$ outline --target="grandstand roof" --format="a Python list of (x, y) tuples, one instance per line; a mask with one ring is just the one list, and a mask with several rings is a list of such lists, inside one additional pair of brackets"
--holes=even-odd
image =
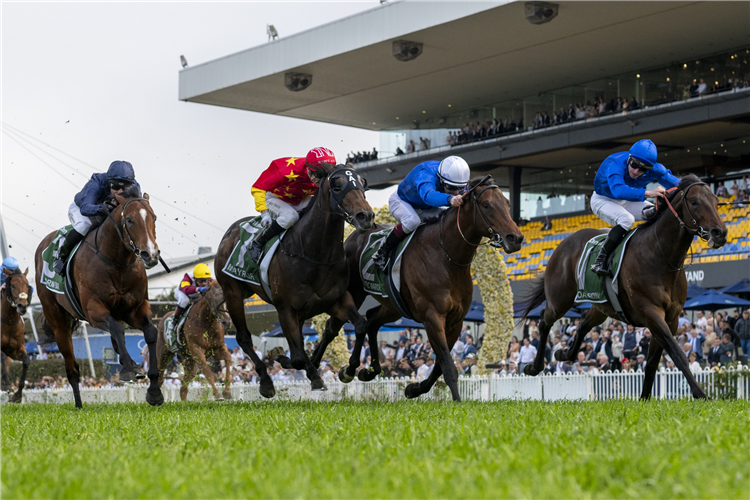
[[(565, 86), (730, 49), (750, 43), (750, 2), (560, 2), (558, 16), (548, 23), (536, 26), (524, 20), (524, 2), (460, 3), (395, 2), (282, 39), (180, 71), (179, 99), (377, 130), (406, 128), (414, 119), (423, 127), (437, 126), (441, 115)], [(391, 42), (401, 39), (424, 43), (423, 53), (411, 62), (400, 62), (391, 55)], [(312, 85), (301, 92), (291, 92), (284, 87), (284, 74), (289, 71), (313, 74)]]

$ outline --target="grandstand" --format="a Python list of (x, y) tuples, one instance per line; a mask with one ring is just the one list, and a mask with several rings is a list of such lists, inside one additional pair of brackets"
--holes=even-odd
[[(522, 228), (526, 239), (520, 252), (506, 256), (507, 269), (512, 280), (526, 280), (545, 270), (549, 259), (557, 245), (566, 237), (581, 229), (590, 228), (600, 229), (610, 227), (593, 214), (587, 214), (551, 219), (552, 229), (548, 231), (542, 231), (543, 221), (530, 222)], [(690, 249), (694, 255), (692, 262), (696, 264), (750, 259), (750, 205), (734, 207), (730, 205), (720, 206), (719, 211), (728, 229), (728, 241), (721, 249), (710, 249), (704, 241), (695, 237)], [(733, 202), (735, 197), (721, 198), (721, 202)]]

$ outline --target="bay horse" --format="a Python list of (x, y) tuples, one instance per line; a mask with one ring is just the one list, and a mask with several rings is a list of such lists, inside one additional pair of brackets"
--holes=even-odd
[(248, 354), (260, 378), (260, 395), (270, 399), (275, 393), (273, 383), (264, 364), (254, 352), (251, 334), (246, 325), (244, 299), (256, 293), (263, 300), (274, 305), (279, 314), (279, 321), (291, 352), (291, 367), (306, 371), (313, 390), (321, 390), (326, 387), (305, 351), (302, 330), (303, 322), (308, 318), (324, 312), (349, 322), (364, 333), (366, 325), (348, 291), (349, 272), (343, 247), (344, 222), (349, 221), (360, 233), (373, 226), (374, 212), (365, 199), (366, 182), (352, 169), (345, 166), (324, 164), (320, 171), (322, 179), (317, 193), (311, 202), (311, 208), (285, 234), (269, 266), (268, 277), (271, 284), (271, 298), (262, 287), (238, 280), (224, 273), (223, 269), (239, 239), (241, 223), (251, 218), (244, 218), (231, 225), (221, 241), (215, 260), (215, 274), (224, 292), (228, 312), (237, 330), (237, 340), (243, 351)]
[(27, 280), (28, 268), (22, 274), (19, 268), (15, 270), (4, 269), (5, 278), (5, 286), (0, 297), (0, 316), (1, 350), (9, 358), (22, 362), (22, 372), (19, 379), (18, 388), (9, 401), (15, 403), (22, 403), (22, 394), (25, 384), (25, 380), (30, 361), (25, 347), (24, 328), (22, 317), (26, 312), (31, 299), (32, 290)]
[[(222, 323), (227, 313), (221, 308), (225, 301), (223, 292), (217, 281), (211, 279), (208, 283), (209, 290), (198, 300), (193, 304), (186, 318), (182, 331), (184, 335), (185, 345), (178, 354), (183, 361), (185, 374), (180, 390), (181, 401), (187, 400), (188, 384), (194, 380), (196, 363), (210, 384), (215, 400), (231, 399), (230, 385), (231, 381), (231, 356), (225, 344)], [(163, 385), (164, 373), (173, 354), (167, 347), (164, 335), (166, 319), (175, 313), (171, 311), (161, 319), (158, 327), (157, 352), (159, 363), (159, 386)], [(215, 377), (206, 360), (207, 353), (212, 358), (225, 360), (226, 372), (223, 392), (219, 392), (215, 384)]]
[(74, 355), (72, 333), (79, 320), (85, 320), (92, 326), (109, 332), (123, 368), (120, 374), (120, 381), (134, 381), (138, 368), (126, 349), (123, 322), (143, 332), (149, 351), (148, 375), (150, 383), (145, 400), (152, 405), (163, 404), (163, 396), (159, 387), (156, 352), (157, 329), (151, 322), (152, 313), (148, 297), (146, 270), (158, 265), (160, 252), (156, 243), (155, 230), (156, 217), (145, 193), (141, 199), (136, 192), (114, 197), (118, 204), (99, 226), (89, 231), (70, 262), (70, 271), (85, 317), (79, 319), (65, 295), (49, 291), (40, 281), (44, 271), (43, 252), (55, 236), (54, 232), (45, 237), (38, 247), (35, 256), (37, 288), (46, 322), (42, 330), (44, 336), (48, 341), (55, 340), (64, 358), (67, 377), (72, 387), (76, 408), (82, 408), (79, 386), (80, 372)]
[[(520, 250), (524, 237), (510, 215), (509, 203), (490, 175), (471, 180), (460, 207), (444, 210), (436, 223), (420, 226), (402, 256), (401, 277), (401, 294), (414, 319), (424, 324), (431, 345), (438, 359), (429, 377), (422, 382), (409, 384), (404, 391), (407, 398), (414, 398), (427, 393), (442, 374), (451, 391), (453, 401), (460, 401), (457, 382), (458, 372), (449, 353), (460, 334), (463, 322), (472, 300), (473, 288), (470, 266), (483, 238), (490, 238), (489, 243), (502, 248), (507, 254)], [(367, 294), (363, 287), (359, 268), (361, 255), (371, 233), (383, 227), (361, 234), (353, 234), (346, 240), (345, 247), (350, 274), (349, 291), (358, 307), (364, 302)], [(372, 295), (381, 304), (368, 311), (366, 332), (371, 346), (378, 346), (377, 331), (385, 324), (399, 319), (401, 315), (388, 298)], [(338, 377), (344, 382), (351, 382), (360, 363), (360, 355), (365, 335), (357, 332), (355, 344), (348, 366), (341, 369)], [(331, 318), (328, 322), (322, 339), (313, 356), (313, 363), (319, 364), (327, 346), (333, 339), (343, 324), (341, 318)], [(363, 381), (373, 380), (381, 370), (378, 356), (373, 356), (370, 370), (362, 370), (356, 375)]]
[[(689, 369), (688, 361), (673, 336), (677, 329), (679, 314), (683, 309), (687, 296), (687, 280), (682, 266), (695, 235), (707, 241), (710, 248), (719, 248), (726, 243), (727, 230), (718, 212), (718, 199), (707, 185), (694, 175), (687, 175), (681, 179), (679, 186), (664, 199), (658, 200), (656, 215), (638, 228), (629, 241), (618, 276), (619, 298), (624, 313), (634, 326), (647, 326), (652, 334), (648, 353), (641, 399), (649, 399), (662, 352), (666, 351), (685, 376), (695, 398), (707, 398)], [(531, 310), (547, 300), (539, 326), (539, 348), (533, 364), (526, 365), (524, 372), (528, 375), (535, 375), (543, 370), (548, 333), (553, 324), (573, 306), (577, 290), (576, 273), (577, 264), (587, 241), (603, 232), (595, 229), (582, 229), (562, 241), (553, 252), (544, 275), (534, 280), (528, 296), (528, 304), (522, 315), (523, 321)], [(567, 349), (556, 351), (555, 356), (558, 361), (574, 361), (584, 338), (591, 328), (602, 323), (606, 318), (615, 316), (615, 311), (609, 303), (594, 303), (581, 321), (572, 344)]]

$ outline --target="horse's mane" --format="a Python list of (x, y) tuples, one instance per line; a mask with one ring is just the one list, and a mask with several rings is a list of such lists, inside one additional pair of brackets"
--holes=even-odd
[(12, 270), (9, 276), (20, 275), (22, 275), (23, 274), (20, 269), (21, 268), (17, 268)]
[[(667, 195), (667, 198), (671, 203), (679, 191), (682, 191), (691, 185), (697, 182), (701, 182), (700, 178), (693, 174), (689, 174), (681, 178), (678, 188)], [(657, 214), (652, 218), (644, 223), (641, 227), (648, 227), (656, 223), (667, 210), (669, 206), (664, 202), (658, 202), (657, 198)]]
[(479, 186), (485, 186), (496, 185), (496, 183), (492, 177), (487, 178), (487, 176), (483, 176), (479, 177), (476, 177), (470, 180), (468, 184), (468, 190), (475, 188)]
[(124, 198), (135, 198), (140, 197), (140, 193), (139, 188), (136, 184), (131, 184), (127, 189), (122, 192), (121, 196)]

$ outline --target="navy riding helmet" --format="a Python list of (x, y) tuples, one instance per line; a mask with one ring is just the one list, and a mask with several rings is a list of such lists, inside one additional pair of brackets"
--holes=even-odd
[(108, 181), (122, 181), (130, 183), (134, 182), (135, 178), (134, 168), (130, 162), (117, 160), (111, 163), (106, 174)]

